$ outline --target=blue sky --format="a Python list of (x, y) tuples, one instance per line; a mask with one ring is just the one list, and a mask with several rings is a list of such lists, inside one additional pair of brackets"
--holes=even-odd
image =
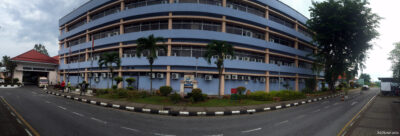
[[(0, 5), (0, 56), (7, 55), (12, 57), (32, 49), (35, 43), (41, 43), (45, 45), (51, 56), (57, 55), (58, 49), (58, 42), (57, 38), (59, 34), (58, 27), (58, 19), (89, 0), (1, 0)], [(366, 62), (367, 67), (363, 72), (371, 75), (373, 80), (377, 80), (377, 77), (388, 77), (392, 75), (390, 69), (391, 63), (387, 60), (388, 54), (393, 48), (393, 43), (400, 41), (400, 38), (398, 32), (400, 32), (400, 18), (398, 17), (400, 1), (398, 0), (385, 0), (383, 3), (382, 0), (370, 0), (372, 11), (384, 18), (381, 22), (381, 27), (377, 30), (382, 34), (379, 38), (372, 41), (375, 45), (372, 50), (369, 51), (369, 57)], [(311, 0), (280, 0), (295, 9), (307, 17), (309, 17), (309, 12), (308, 10), (311, 5)], [(317, 1), (324, 1), (322, 0), (314, 0)]]

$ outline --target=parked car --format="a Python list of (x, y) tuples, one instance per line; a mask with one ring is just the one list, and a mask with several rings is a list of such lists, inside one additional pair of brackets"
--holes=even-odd
[(369, 90), (369, 86), (367, 85), (363, 85), (362, 88), (362, 90)]

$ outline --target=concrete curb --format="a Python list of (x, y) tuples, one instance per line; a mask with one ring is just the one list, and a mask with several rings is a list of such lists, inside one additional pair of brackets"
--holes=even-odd
[(214, 111), (216, 112), (206, 111), (199, 112), (191, 111), (179, 111), (163, 110), (144, 108), (139, 108), (128, 106), (109, 103), (105, 102), (101, 102), (88, 99), (85, 99), (68, 95), (65, 95), (57, 93), (50, 91), (45, 91), (46, 93), (51, 94), (58, 96), (65, 97), (63, 98), (74, 100), (81, 102), (100, 106), (105, 107), (136, 112), (164, 115), (179, 116), (222, 116), (231, 115), (250, 114), (269, 111), (282, 109), (287, 108), (294, 107), (327, 99), (334, 98), (342, 95), (344, 94), (336, 94), (328, 96), (311, 99), (304, 100), (296, 102), (274, 106), (257, 109), (252, 108), (252, 109), (241, 110), (225, 111)]

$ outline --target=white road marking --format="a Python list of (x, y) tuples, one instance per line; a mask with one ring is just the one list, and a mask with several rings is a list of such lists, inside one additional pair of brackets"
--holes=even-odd
[(52, 102), (46, 101), (44, 102), (49, 103), (50, 103)]
[(314, 112), (315, 113), (320, 111), (322, 110), (318, 109), (312, 112)]
[(139, 130), (131, 128), (126, 127), (122, 127), (120, 128), (132, 131), (139, 132)]
[(161, 136), (177, 136), (175, 135), (163, 134), (158, 133), (154, 133), (154, 135)]
[(339, 104), (337, 101), (336, 103), (332, 104), (335, 106)]
[(18, 118), (16, 119), (18, 123), (22, 125), (22, 123)]
[(355, 105), (355, 104), (359, 102), (356, 101), (352, 103), (351, 106)]
[(275, 124), (273, 125), (276, 126), (286, 123), (290, 122), (287, 120), (286, 120)]
[(100, 123), (107, 124), (107, 122), (93, 117), (91, 117), (91, 119), (96, 121)]
[(203, 135), (206, 136), (223, 136), (223, 134), (216, 134), (214, 135)]
[(15, 117), (16, 115), (12, 112), (10, 112), (11, 115)]
[(243, 131), (240, 132), (245, 133), (261, 130), (263, 128), (257, 128), (255, 129), (254, 129)]
[(323, 108), (327, 109), (331, 106), (326, 106)]
[(83, 117), (84, 115), (76, 112), (72, 112), (73, 114)]
[(60, 108), (64, 110), (66, 110), (66, 108), (61, 106), (57, 106)]
[(297, 116), (296, 119), (300, 119), (305, 117), (307, 115), (302, 114), (304, 115)]
[(29, 136), (33, 136), (26, 128), (25, 130)]

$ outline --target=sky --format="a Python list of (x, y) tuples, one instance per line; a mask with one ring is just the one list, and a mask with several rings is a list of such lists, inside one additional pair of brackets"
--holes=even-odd
[[(33, 48), (34, 44), (40, 43), (45, 45), (50, 55), (53, 56), (57, 55), (58, 49), (58, 37), (59, 33), (58, 26), (58, 20), (63, 16), (67, 14), (89, 0), (0, 0), (0, 56), (7, 55), (13, 57), (29, 50)], [(383, 3), (382, 0), (369, 0), (372, 11), (385, 19), (381, 20), (378, 30), (380, 33), (380, 37), (371, 41), (374, 45), (373, 49), (369, 51), (369, 57), (366, 61), (366, 68), (361, 72), (370, 74), (373, 80), (377, 81), (377, 77), (389, 77), (393, 74), (390, 69), (391, 63), (388, 59), (388, 54), (394, 47), (394, 42), (400, 42), (400, 35), (396, 32), (400, 32), (400, 19), (397, 14), (400, 13), (400, 8), (397, 7), (400, 5), (400, 0), (385, 0)], [(309, 8), (312, 4), (311, 0), (280, 0), (309, 18)], [(322, 0), (314, 0), (317, 1), (324, 1)]]

